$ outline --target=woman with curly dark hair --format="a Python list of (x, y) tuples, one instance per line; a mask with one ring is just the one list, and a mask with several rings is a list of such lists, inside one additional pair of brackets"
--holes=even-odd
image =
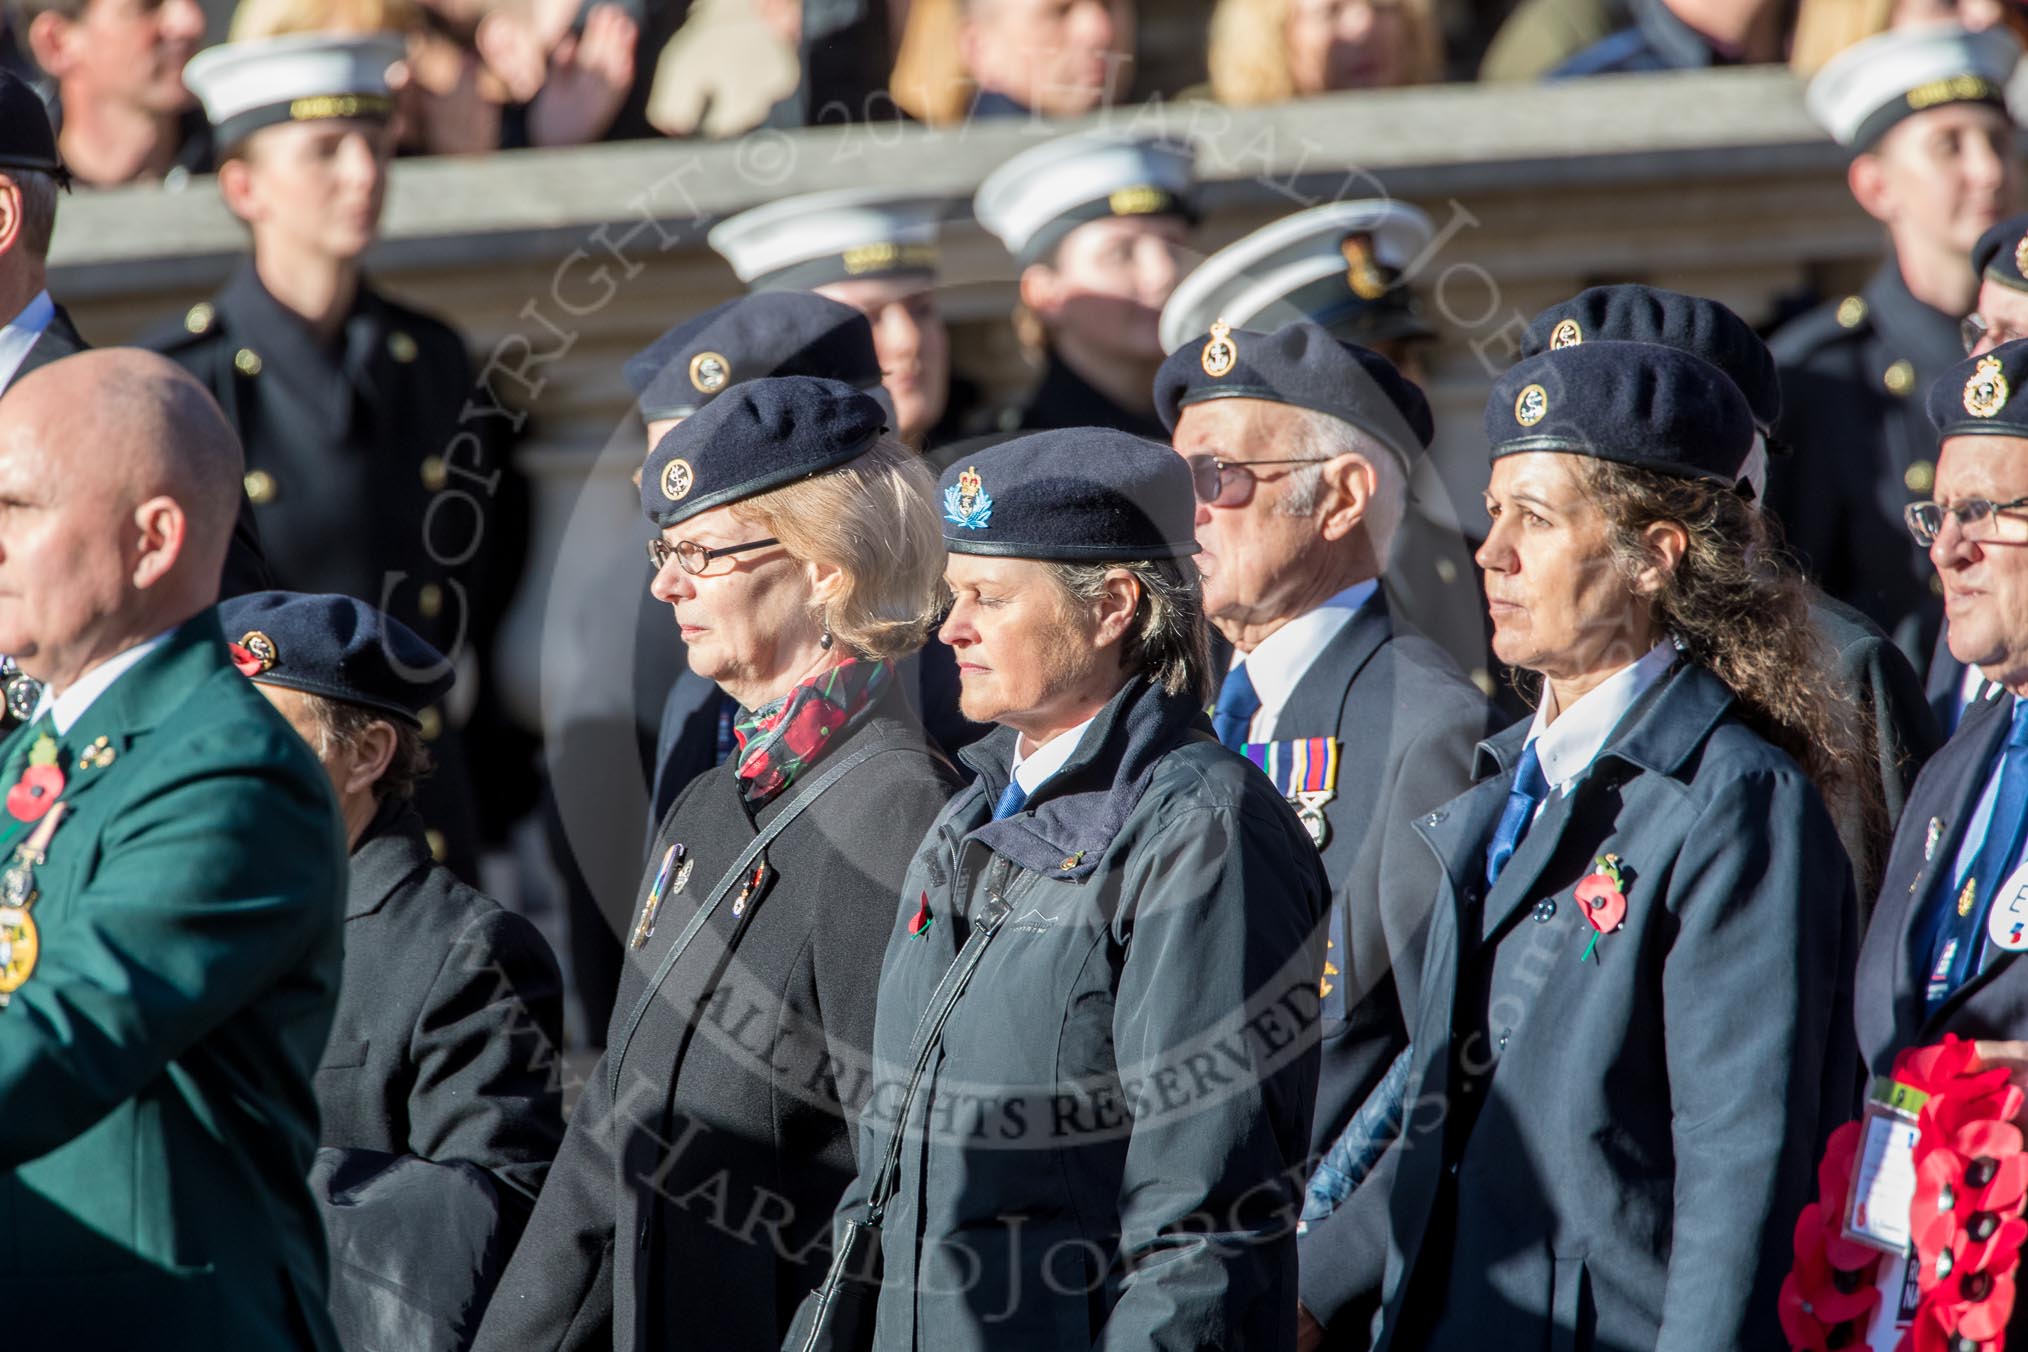
[(1391, 1238), (1380, 1345), (1396, 1349), (1478, 1349), (1497, 1320), (1503, 1346), (1633, 1349), (1780, 1347), (1775, 1305), (1795, 1217), (1811, 1191), (1820, 1135), (1843, 1116), (1857, 1079), (1849, 1032), (1840, 1016), (1856, 941), (1852, 875), (1824, 799), (1851, 793), (1863, 777), (1808, 615), (1806, 585), (1784, 560), (1736, 482), (1755, 433), (1743, 395), (1718, 369), (1683, 351), (1646, 344), (1590, 341), (1524, 360), (1496, 386), (1488, 411), (1491, 533), (1480, 551), (1498, 656), (1542, 681), (1536, 716), (1481, 745), (1480, 783), (1418, 825), (1446, 872), (1425, 958), (1407, 1133), (1383, 1164)]

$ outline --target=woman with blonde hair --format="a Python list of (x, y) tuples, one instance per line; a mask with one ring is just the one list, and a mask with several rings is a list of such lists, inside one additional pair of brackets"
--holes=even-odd
[(1443, 69), (1442, 32), (1430, 0), (1220, 0), (1211, 20), (1209, 59), (1212, 93), (1218, 101), (1231, 105), (1265, 104), (1355, 89), (1397, 87), (1438, 81)]
[(626, 935), (626, 962), (605, 1043), (525, 1235), (494, 1297), (476, 1347), (510, 1352), (561, 1347), (777, 1349), (799, 1296), (824, 1274), (829, 1215), (854, 1172), (853, 1134), (865, 1102), (877, 982), (908, 860), (959, 781), (912, 715), (893, 663), (922, 644), (941, 602), (944, 554), (927, 468), (887, 432), (881, 404), (844, 382), (796, 375), (741, 383), (662, 436), (645, 465), (640, 498), (658, 533), (649, 543), (655, 597), (671, 605), (691, 667), (739, 704), (734, 755), (684, 788), (661, 822)]

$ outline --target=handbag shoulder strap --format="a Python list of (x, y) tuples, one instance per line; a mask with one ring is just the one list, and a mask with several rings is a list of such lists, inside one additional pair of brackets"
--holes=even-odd
[(782, 807), (733, 862), (697, 909), (664, 956), (624, 1022), (617, 1038), (610, 1040), (608, 1051), (608, 1087), (615, 1103), (619, 1096), (620, 1069), (628, 1043), (657, 995), (660, 986), (735, 883), (745, 876), (761, 853), (814, 801), (852, 770), (879, 755), (907, 750), (928, 751), (922, 744), (889, 740), (862, 747), (838, 761)]
[(954, 1008), (1011, 907), (1002, 896), (993, 895), (930, 998), (911, 1045), (910, 1072), (880, 1155), (880, 1161), (868, 1192), (867, 1225), (877, 1228), (897, 1184), (900, 1156), (912, 1104), (918, 1092), (931, 1055)]

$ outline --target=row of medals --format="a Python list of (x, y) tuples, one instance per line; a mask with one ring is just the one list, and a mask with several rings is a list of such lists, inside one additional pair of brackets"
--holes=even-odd
[[(0, 870), (0, 1008), (4, 1008), (34, 967), (38, 954), (38, 932), (29, 910), (37, 896), (33, 868), (42, 861), (40, 853), (25, 844), (16, 847), (4, 870)], [(0, 659), (0, 691), (4, 696), (8, 725), (26, 722), (32, 715), (41, 695), (41, 683), (23, 674), (12, 658)]]

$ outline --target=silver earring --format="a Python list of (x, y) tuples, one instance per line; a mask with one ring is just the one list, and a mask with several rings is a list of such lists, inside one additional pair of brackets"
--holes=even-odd
[(827, 625), (820, 636), (820, 647), (827, 651), (831, 649), (833, 645), (833, 636)]

